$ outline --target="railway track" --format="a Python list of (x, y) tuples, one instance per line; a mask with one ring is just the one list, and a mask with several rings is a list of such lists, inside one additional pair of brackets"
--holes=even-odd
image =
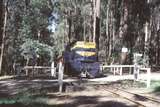
[(117, 96), (127, 100), (133, 103), (138, 107), (160, 107), (160, 100), (152, 97), (142, 95), (127, 91), (122, 89), (116, 88), (109, 88), (105, 86), (100, 87), (105, 91), (109, 92)]
[(160, 104), (160, 99), (155, 98), (150, 96), (144, 96), (144, 95), (131, 92), (121, 89), (118, 89), (127, 93), (133, 94), (133, 95), (142, 97), (148, 100), (150, 100), (154, 102), (156, 102)]

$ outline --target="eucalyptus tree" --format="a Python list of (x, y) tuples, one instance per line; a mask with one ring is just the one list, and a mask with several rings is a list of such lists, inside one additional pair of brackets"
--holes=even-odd
[(148, 0), (149, 3), (148, 3), (150, 10), (150, 15), (148, 29), (148, 40), (146, 46), (147, 46), (146, 49), (147, 47), (147, 52), (149, 55), (149, 61), (151, 66), (159, 66), (160, 62), (160, 57), (159, 59), (160, 53), (160, 32), (159, 34), (160, 30), (160, 8), (159, 10), (160, 6), (160, 1), (158, 0)]
[[(42, 0), (36, 1), (38, 0), (30, 0), (25, 10), (26, 13), (23, 14), (21, 27), (20, 31), (20, 35), (22, 38), (21, 42), (22, 41), (23, 42), (20, 48), (21, 52), (22, 51), (21, 55), (27, 60), (26, 64), (29, 64), (30, 61), (33, 61), (32, 62), (37, 59), (41, 60), (43, 60), (39, 62), (45, 62), (51, 61), (49, 59), (52, 59), (54, 51), (53, 40), (53, 39), (50, 35), (50, 33), (48, 29), (47, 28), (49, 24), (49, 20), (48, 19), (52, 12), (52, 3), (51, 5), (50, 1)], [(47, 57), (49, 55), (48, 61), (46, 61)], [(46, 56), (46, 60), (45, 58)], [(31, 58), (32, 60), (30, 60)], [(42, 64), (44, 63), (40, 63)]]
[[(52, 55), (53, 51), (53, 40), (51, 36), (50, 38), (50, 33), (47, 28), (48, 26), (48, 18), (52, 11), (52, 6), (50, 2), (51, 1), (41, 0), (37, 1), (37, 0), (10, 0), (4, 0), (4, 2), (2, 7), (6, 7), (4, 3), (7, 3), (7, 8), (3, 8), (3, 17), (4, 21), (3, 26), (4, 26), (3, 31), (3, 37), (4, 35), (3, 40), (1, 48), (4, 51), (1, 51), (1, 63), (0, 65), (4, 65), (0, 68), (3, 68), (3, 74), (9, 72), (7, 73), (11, 73), (14, 63), (20, 62), (18, 63), (23, 63), (24, 58), (29, 55), (24, 56), (23, 52), (27, 50), (24, 45), (29, 45), (33, 47), (31, 43), (35, 43), (38, 49), (38, 52), (36, 52), (37, 57), (39, 55), (41, 59), (45, 60), (46, 59), (44, 57), (48, 55), (50, 58), (46, 58), (48, 60), (44, 62), (48, 62)], [(7, 12), (7, 16), (6, 18), (5, 12)], [(41, 53), (45, 53), (46, 54), (41, 54)], [(4, 9), (8, 9), (7, 11)], [(30, 39), (30, 43), (28, 42)], [(2, 63), (2, 59), (3, 57), (3, 61)], [(47, 51), (50, 50), (50, 52)]]
[[(56, 24), (56, 29), (54, 33), (53, 32), (53, 37), (57, 40), (59, 41), (56, 41), (56, 44), (58, 44), (61, 46), (56, 45), (58, 53), (62, 53), (60, 51), (63, 50), (63, 48), (58, 48), (60, 47), (64, 47), (65, 44), (70, 43), (76, 40), (93, 41), (93, 15), (92, 4), (91, 0), (62, 0), (54, 1), (52, 0), (52, 4), (54, 8), (52, 13), (54, 18), (53, 19), (54, 22), (58, 24)], [(62, 39), (63, 37), (63, 40), (59, 40)]]
[(2, 37), (1, 49), (0, 62), (0, 75), (2, 72), (2, 68), (3, 60), (4, 52), (5, 46), (4, 48), (5, 44), (6, 30), (7, 21), (8, 13), (8, 1), (4, 1), (4, 3), (2, 1), (2, 4), (4, 4), (4, 20), (3, 26)]
[[(1, 0), (0, 3), (0, 14), (1, 12), (0, 17), (0, 28), (4, 27), (3, 26), (3, 0)], [(3, 30), (1, 28), (0, 31), (0, 36), (2, 34)], [(2, 37), (0, 37), (0, 45), (2, 41)]]

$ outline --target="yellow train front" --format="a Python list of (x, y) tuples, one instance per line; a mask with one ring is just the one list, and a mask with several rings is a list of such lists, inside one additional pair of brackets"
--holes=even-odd
[(76, 42), (72, 44), (67, 45), (66, 48), (66, 49), (64, 53), (64, 58), (65, 72), (70, 75), (77, 76), (82, 75), (80, 76), (85, 76), (91, 78), (95, 78), (93, 77), (99, 76), (100, 66), (100, 65), (97, 59), (96, 44), (92, 42), (89, 42), (80, 41)]

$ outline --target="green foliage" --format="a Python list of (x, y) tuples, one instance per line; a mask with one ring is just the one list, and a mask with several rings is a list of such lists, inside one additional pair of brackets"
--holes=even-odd
[(54, 42), (55, 48), (54, 48), (58, 55), (62, 55), (62, 53), (64, 50), (65, 45), (67, 41), (67, 32), (64, 30), (66, 29), (65, 20), (64, 20), (58, 25), (57, 29), (52, 36), (54, 38)]
[[(71, 32), (72, 33), (67, 35), (71, 37), (71, 41), (74, 40), (83, 40), (85, 35), (87, 37), (92, 36), (92, 24), (91, 26), (92, 20), (92, 3), (88, 0), (58, 0), (54, 2), (54, 6), (53, 13), (56, 14), (57, 14), (58, 18), (57, 23), (60, 24), (62, 20), (67, 20), (68, 27), (66, 29), (69, 33), (69, 29), (71, 31)], [(69, 20), (71, 21), (71, 25), (69, 25)], [(68, 28), (71, 27), (71, 29)], [(84, 27), (85, 25), (85, 29)]]
[[(29, 58), (33, 58), (36, 57), (48, 59), (50, 61), (51, 61), (54, 55), (54, 54), (53, 37), (49, 36), (49, 32), (47, 31), (47, 27), (49, 24), (48, 20), (48, 16), (51, 11), (52, 10), (50, 6), (48, 1), (44, 0), (31, 0), (29, 7), (26, 11), (27, 13), (22, 16), (22, 21), (21, 26), (22, 26), (19, 31), (20, 31), (21, 42), (20, 51), (21, 49), (21, 54), (25, 59)], [(47, 40), (47, 42), (44, 41)], [(48, 13), (45, 12), (50, 12)]]
[[(135, 56), (133, 60), (133, 63), (135, 63), (139, 65), (143, 65), (143, 60), (142, 56)], [(136, 54), (136, 53), (135, 52), (135, 54)]]
[(142, 62), (145, 67), (149, 67), (149, 56), (148, 55), (144, 55)]
[(151, 87), (150, 87), (153, 91), (154, 92), (160, 92), (160, 81), (158, 80), (152, 80), (151, 83)]
[(46, 45), (48, 44), (43, 44), (38, 41), (34, 40), (34, 41), (29, 39), (27, 40), (26, 41), (21, 47), (21, 51), (22, 51), (21, 55), (24, 56), (25, 59), (30, 58), (39, 57), (43, 57), (41, 56), (46, 57), (48, 56), (50, 60), (51, 58), (52, 60), (54, 49), (53, 51), (54, 48), (50, 46)]
[[(93, 6), (91, 0), (9, 0), (8, 11), (7, 25), (5, 43), (4, 59), (7, 64), (3, 64), (3, 68), (7, 68), (11, 69), (13, 62), (22, 61), (24, 56), (25, 59), (34, 57), (34, 55), (42, 60), (47, 59), (47, 61), (52, 60), (57, 52), (60, 56), (64, 50), (65, 45), (70, 41), (75, 40), (87, 40), (93, 36), (93, 15), (94, 11)], [(123, 0), (105, 0), (101, 0), (100, 22), (101, 24), (100, 30), (101, 33), (99, 41), (100, 45), (99, 50), (102, 59), (107, 59), (104, 61), (112, 62), (113, 59), (118, 60), (119, 54), (123, 45), (124, 45), (130, 49), (132, 54), (135, 52), (140, 53), (144, 53), (143, 61), (139, 61), (147, 66), (152, 60), (158, 64), (159, 58), (159, 37), (156, 33), (158, 29), (160, 20), (158, 16), (160, 12), (158, 9), (160, 4), (156, 2), (154, 4), (152, 0), (148, 4), (146, 0), (140, 0), (142, 1), (134, 0), (127, 1)], [(149, 27), (148, 38), (149, 36), (148, 44), (145, 49), (144, 42), (145, 36), (144, 25), (147, 20), (149, 23)], [(50, 24), (48, 20), (51, 15), (53, 16), (53, 20), (56, 28), (55, 32), (49, 32), (47, 28), (49, 24)], [(2, 18), (1, 24), (4, 24)], [(68, 24), (70, 20), (71, 24)], [(0, 16), (3, 17), (3, 14)], [(132, 57), (129, 58), (132, 59)]]

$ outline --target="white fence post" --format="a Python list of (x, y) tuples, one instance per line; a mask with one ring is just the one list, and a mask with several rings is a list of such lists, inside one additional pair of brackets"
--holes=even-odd
[(122, 67), (120, 67), (120, 76), (122, 76)]
[[(117, 68), (113, 67), (114, 76), (116, 73), (116, 69)], [(111, 68), (112, 70), (112, 67)], [(112, 71), (111, 70), (111, 72), (112, 72)]]
[(151, 87), (150, 86), (151, 80), (151, 68), (148, 68), (147, 71), (147, 88)]
[(59, 89), (60, 94), (62, 92), (63, 82), (63, 71), (64, 69), (61, 61), (59, 64), (58, 77)]
[(133, 68), (129, 67), (129, 74), (132, 74), (132, 69)]
[(151, 83), (151, 68), (142, 68), (139, 70), (143, 70), (147, 71), (147, 74), (146, 79), (147, 79), (145, 83), (146, 83), (146, 88), (149, 88)]
[(56, 70), (54, 66), (54, 62), (52, 62), (51, 65), (51, 76), (56, 77)]
[(135, 64), (134, 67), (134, 79), (137, 80), (139, 79), (139, 68), (137, 64)]

